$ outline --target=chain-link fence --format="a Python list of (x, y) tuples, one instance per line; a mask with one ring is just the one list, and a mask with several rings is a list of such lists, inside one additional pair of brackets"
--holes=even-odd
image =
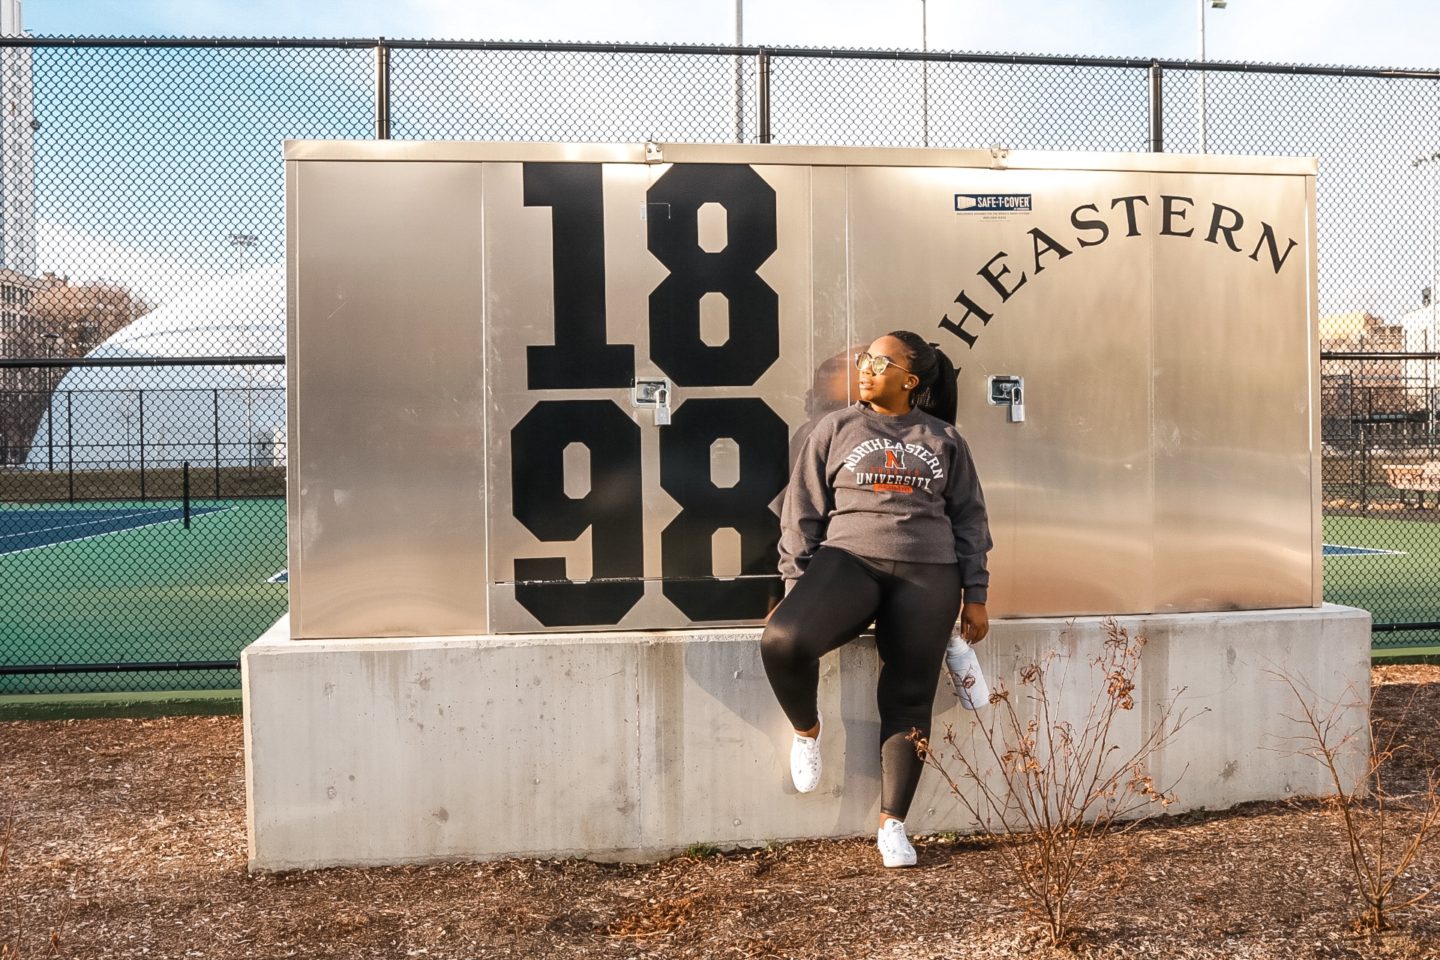
[(234, 684), (237, 652), (285, 610), (283, 140), (339, 138), (743, 142), (1317, 155), (1327, 598), (1375, 611), (1378, 648), (1440, 642), (1440, 455), (1436, 442), (1436, 284), (1440, 238), (1440, 73), (969, 54), (621, 45), (347, 41), (4, 40), (0, 52), (0, 410), (0, 693)]

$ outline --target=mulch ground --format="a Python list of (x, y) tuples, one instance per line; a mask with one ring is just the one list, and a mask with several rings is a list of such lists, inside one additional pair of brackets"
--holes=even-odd
[[(1407, 910), (1383, 936), (1356, 933), (1359, 910), (1336, 814), (1320, 803), (1254, 804), (1222, 814), (1168, 818), (1127, 834), (1100, 865), (1100, 886), (1083, 902), (1083, 931), (1069, 951), (1052, 951), (1018, 905), (999, 850), (990, 841), (922, 837), (919, 868), (899, 872), (881, 869), (871, 841), (821, 841), (638, 866), (569, 861), (514, 860), (426, 867), (332, 870), (251, 876), (246, 869), (241, 727), (234, 717), (0, 723), (0, 817), (12, 820), (8, 868), (0, 865), (0, 956), (128, 958), (415, 957), (897, 958), (1012, 958), (1056, 955), (1107, 958), (1440, 958), (1440, 897)], [(1390, 666), (1375, 669), (1375, 723), (1406, 744), (1387, 774), (1399, 806), (1420, 801), (1440, 738), (1440, 666)], [(1440, 881), (1440, 847), (1436, 841), (1400, 886), (1403, 895)], [(1414, 813), (1395, 814), (1397, 831), (1417, 821)]]

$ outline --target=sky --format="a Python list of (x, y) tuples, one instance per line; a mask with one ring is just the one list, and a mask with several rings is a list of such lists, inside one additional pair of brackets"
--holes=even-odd
[[(138, 52), (37, 58), (40, 151), (48, 165), (39, 195), (41, 265), (79, 279), (119, 279), (159, 303), (199, 282), (283, 258), (283, 214), (275, 148), (227, 139), (250, 129), (283, 130), (286, 137), (368, 137), (370, 68), (363, 54), (350, 116), (288, 116), (289, 104), (325, 105), (335, 101), (333, 76), (313, 77), (292, 61), (268, 51), (232, 74), (250, 77), (252, 88), (225, 84), (227, 74), (196, 73), (161, 99), (131, 81)], [(733, 44), (736, 0), (23, 0), (23, 24), (33, 36), (416, 38), (417, 39)], [(1350, 158), (1325, 178), (1322, 240), (1344, 254), (1328, 261), (1341, 269), (1322, 273), (1322, 310), (1370, 309), (1387, 316), (1408, 310), (1422, 283), (1440, 284), (1440, 235), (1423, 219), (1440, 205), (1440, 163), (1412, 171), (1408, 160), (1439, 145), (1428, 140), (1434, 126), (1422, 114), (1440, 110), (1408, 80), (1409, 99), (1371, 100), (1377, 81), (1307, 87), (1315, 96), (1330, 96), (1326, 109), (1299, 111), (1278, 123), (1289, 139), (1260, 141), (1269, 152), (1343, 154)], [(744, 0), (745, 44), (821, 48), (920, 49), (922, 9), (927, 12), (928, 46), (934, 50), (1197, 60), (1201, 0)], [(1434, 0), (1229, 0), (1224, 10), (1205, 1), (1207, 60), (1440, 69), (1440, 2)], [(1167, 147), (1194, 150), (1188, 115), (1181, 106), (1167, 123)], [(1194, 86), (1187, 74), (1167, 74), (1167, 117)], [(73, 75), (46, 72), (45, 66), (76, 63), (90, 88), (101, 92), (76, 101)], [(1212, 96), (1224, 103), (1228, 91), (1249, 91), (1248, 77), (1212, 75)], [(1373, 227), (1376, 209), (1392, 210), (1374, 244), (1356, 234)], [(231, 249), (225, 238), (238, 229), (260, 241), (250, 250)], [(501, 135), (427, 126), (425, 137)], [(1314, 126), (1302, 117), (1343, 116), (1343, 123)], [(201, 206), (215, 210), (201, 224), (185, 217)], [(697, 139), (684, 131), (659, 131), (660, 139)], [(452, 102), (449, 111), (472, 125), (478, 120)], [(1228, 148), (1250, 153), (1261, 148), (1244, 139)], [(160, 217), (153, 208), (169, 201), (177, 212)], [(1132, 126), (1142, 102), (1121, 111)], [(1247, 105), (1257, 118), (1268, 100), (1253, 100)], [(792, 140), (826, 134), (789, 129)], [(1217, 135), (1211, 149), (1226, 152)]]
[[(24, 0), (24, 26), (36, 36), (346, 37), (728, 44), (735, 38), (735, 0), (312, 0)], [(1205, 0), (1207, 59), (1365, 66), (1440, 67), (1440, 4), (1430, 0), (1232, 0), (1224, 10), (1211, 10)], [(1154, 57), (1164, 59), (1197, 58), (1200, 0), (926, 0), (929, 48), (939, 50)], [(747, 0), (744, 9), (744, 43), (816, 47), (921, 48), (921, 0)]]

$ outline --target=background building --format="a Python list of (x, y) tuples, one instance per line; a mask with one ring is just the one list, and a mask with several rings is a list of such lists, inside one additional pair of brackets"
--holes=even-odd
[[(285, 367), (276, 365), (139, 366), (125, 367), (79, 367), (67, 371), (38, 410), (24, 462), (30, 469), (121, 470), (176, 467), (187, 461), (196, 466), (257, 467), (284, 465)], [(103, 343), (84, 352), (92, 358), (125, 359), (282, 355), (285, 348), (285, 264), (274, 264), (224, 278), (171, 301), (133, 321), (118, 314)]]
[[(40, 123), (34, 114), (32, 52), (28, 47), (0, 48), (0, 128), (0, 233), (0, 254), (4, 267), (28, 275), (36, 274), (37, 228), (35, 194), (35, 137)], [(21, 0), (0, 0), (0, 36), (26, 36), (21, 25)]]

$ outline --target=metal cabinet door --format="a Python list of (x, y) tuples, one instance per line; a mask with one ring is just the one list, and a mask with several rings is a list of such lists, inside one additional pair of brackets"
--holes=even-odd
[(1313, 443), (1312, 383), (1317, 361), (1310, 307), (1314, 278), (1309, 269), (1307, 195), (1314, 181), (1303, 177), (1252, 177), (1170, 173), (1156, 175), (1156, 194), (1169, 199), (1175, 231), (1191, 235), (1156, 244), (1154, 298), (1155, 571), (1157, 592), (1155, 608), (1166, 612), (1297, 607), (1318, 603), (1318, 520), (1313, 484), (1318, 468)]
[[(1150, 264), (1119, 238), (1082, 256), (1071, 216), (1078, 206), (1143, 190), (1146, 176), (1069, 171), (870, 167), (850, 170), (851, 308), (856, 341), (865, 342), (891, 328), (930, 329), (959, 368), (957, 424), (970, 445), (983, 486), (996, 546), (990, 557), (992, 612), (1003, 615), (1081, 614), (1143, 609), (1150, 603), (1149, 301)], [(992, 374), (1024, 377), (1025, 421), (1010, 423), (1007, 408), (990, 405), (987, 381)], [(975, 207), (973, 198), (1010, 198), (1012, 206)], [(962, 334), (934, 329), (941, 316)]]
[(481, 363), (480, 164), (470, 163), (305, 162), (287, 164), (289, 272), (288, 385), (290, 440), (288, 490), (292, 635), (298, 638), (418, 636), (481, 633), (486, 630), (485, 578), (484, 375)]
[[(813, 351), (811, 171), (802, 165), (756, 168), (742, 164), (488, 163), (485, 184), (486, 356), (491, 630), (497, 632), (582, 628), (658, 628), (754, 621), (780, 593), (775, 572), (778, 498), (788, 478), (790, 434), (805, 421)], [(664, 385), (670, 420), (636, 403), (636, 382)], [(829, 243), (844, 239), (830, 222)]]

